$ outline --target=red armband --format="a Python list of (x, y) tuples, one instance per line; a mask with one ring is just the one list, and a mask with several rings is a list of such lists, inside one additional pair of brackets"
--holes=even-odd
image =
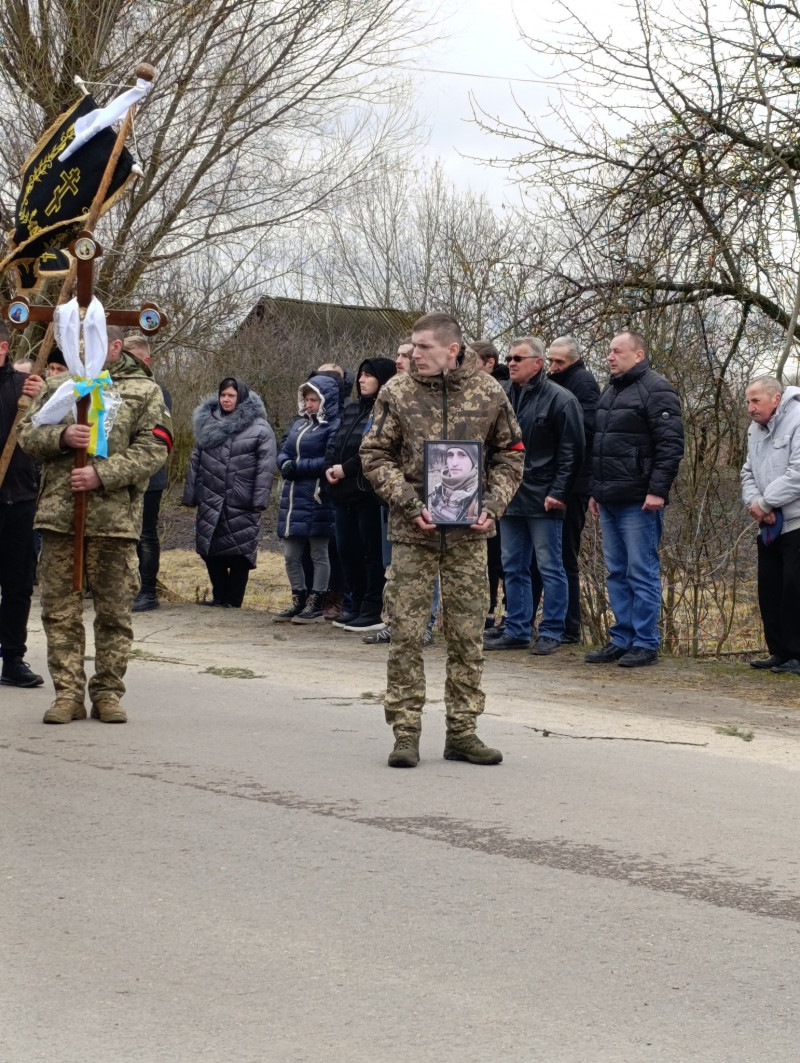
[(152, 430), (154, 436), (166, 445), (167, 449), (170, 454), (173, 447), (173, 438), (170, 432), (164, 427), (160, 425), (156, 425)]

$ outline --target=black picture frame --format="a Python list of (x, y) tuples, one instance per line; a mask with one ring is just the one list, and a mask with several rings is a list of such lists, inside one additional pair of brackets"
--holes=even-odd
[[(431, 517), (431, 522), (442, 527), (469, 526), (478, 522), (482, 510), (483, 444), (475, 440), (425, 440), (424, 445), (424, 473), (423, 486), (425, 506)], [(447, 478), (452, 482), (463, 481), (457, 486), (448, 488)], [(472, 469), (475, 473), (475, 486), (472, 490)], [(452, 451), (452, 458), (447, 456)]]

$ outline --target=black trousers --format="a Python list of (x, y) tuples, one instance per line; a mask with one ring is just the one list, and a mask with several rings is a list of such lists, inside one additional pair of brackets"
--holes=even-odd
[[(568, 583), (568, 606), (565, 622), (565, 635), (571, 637), (579, 637), (581, 628), (581, 615), (579, 557), (582, 532), (584, 528), (589, 496), (584, 494), (573, 494), (568, 498), (562, 533), (562, 560)], [(537, 614), (543, 589), (541, 578), (534, 560), (531, 571), (533, 599), (533, 619)]]
[(230, 556), (212, 556), (205, 559), (205, 563), (207, 568), (212, 586), (213, 598), (220, 603), (230, 605), (237, 608), (241, 607), (245, 593), (251, 567), (249, 561), (240, 554)]
[(27, 627), (34, 581), (35, 562), (33, 525), (37, 501), (0, 504), (0, 655), (6, 659), (22, 657), (26, 654)]
[(768, 651), (784, 660), (800, 658), (800, 579), (800, 529), (780, 535), (772, 545), (765, 546), (757, 539), (758, 577), (758, 598)]
[(351, 602), (351, 610), (362, 616), (376, 619), (381, 617), (385, 572), (383, 561), (381, 508), (376, 498), (346, 506), (338, 505), (334, 507), (336, 544)]
[(144, 494), (143, 505), (143, 519), (141, 535), (137, 547), (141, 587), (141, 591), (155, 596), (157, 578), (160, 565), (160, 542), (158, 530), (158, 523), (160, 507), (163, 491), (148, 491)]
[[(501, 547), (501, 535), (499, 522), (496, 522), (496, 535), (486, 540), (487, 546), (487, 566), (488, 570), (490, 599), (489, 604), (489, 613), (494, 615), (498, 602), (500, 580), (503, 580), (503, 573)], [(505, 605), (505, 591), (502, 598)]]

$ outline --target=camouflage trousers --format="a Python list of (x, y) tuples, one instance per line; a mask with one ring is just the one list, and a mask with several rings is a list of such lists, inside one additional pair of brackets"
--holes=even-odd
[(397, 543), (393, 545), (391, 570), (387, 575), (384, 603), (386, 615), (392, 620), (387, 671), (387, 690), (384, 704), (386, 719), (397, 734), (404, 732), (420, 733), (421, 715), (426, 698), (426, 687), (422, 650), (423, 635), (430, 616), (431, 598), (437, 573), (440, 580), (443, 626), (447, 650), (445, 690), (444, 694), (448, 733), (461, 735), (474, 733), (477, 716), (484, 710), (485, 696), (480, 686), (483, 670), (483, 632), (488, 603), (488, 581), (485, 540), (463, 540), (445, 548)]
[[(116, 538), (90, 537), (86, 539), (85, 562), (86, 581), (93, 594), (95, 650), (95, 673), (88, 683), (92, 703), (107, 699), (119, 701), (125, 693), (123, 678), (126, 672), (133, 635), (131, 616), (132, 601), (139, 588), (138, 564), (135, 541)], [(44, 530), (42, 538), (42, 551), (38, 574), (41, 597), (43, 625), (47, 641), (48, 667), (55, 687), (56, 697), (83, 703), (86, 686), (84, 666), (85, 634), (83, 618), (84, 591), (73, 591), (73, 536)]]

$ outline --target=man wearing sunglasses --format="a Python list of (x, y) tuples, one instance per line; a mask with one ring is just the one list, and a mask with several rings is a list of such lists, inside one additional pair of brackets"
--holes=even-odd
[(507, 392), (518, 421), (525, 447), (525, 465), (522, 483), (500, 522), (507, 611), (504, 630), (497, 628), (485, 632), (484, 649), (493, 651), (528, 648), (532, 633), (533, 604), (531, 566), (534, 558), (543, 584), (544, 596), (542, 620), (531, 653), (544, 656), (557, 652), (564, 634), (568, 600), (568, 585), (562, 557), (562, 536), (567, 502), (585, 455), (583, 416), (579, 402), (570, 392), (549, 380), (544, 370), (544, 346), (537, 337), (528, 336), (513, 340), (507, 360), (510, 376)]

